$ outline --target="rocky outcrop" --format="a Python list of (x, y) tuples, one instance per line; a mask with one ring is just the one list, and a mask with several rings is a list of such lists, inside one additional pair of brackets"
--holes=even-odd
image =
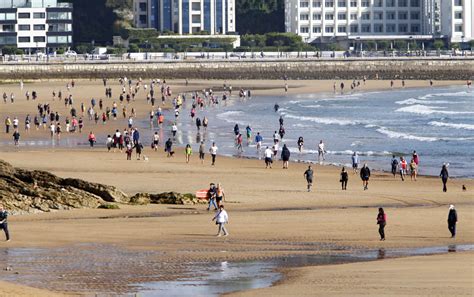
[(140, 205), (152, 203), (153, 204), (166, 204), (189, 205), (206, 203), (206, 201), (199, 199), (193, 194), (187, 193), (189, 194), (182, 194), (175, 192), (167, 192), (165, 193), (156, 194), (142, 193), (138, 193), (130, 198), (130, 203), (133, 204), (140, 204)]
[(100, 206), (108, 206), (107, 209), (114, 209), (110, 205), (117, 203), (140, 205), (144, 205), (152, 203), (159, 204), (194, 204), (203, 203), (192, 194), (182, 194), (174, 192), (157, 194), (139, 193), (130, 197), (115, 187), (101, 184), (88, 182), (80, 179), (62, 178), (44, 171), (31, 171), (15, 168), (8, 163), (0, 160), (0, 203), (8, 210), (14, 212), (48, 212), (54, 210), (64, 210), (78, 208), (97, 208)]

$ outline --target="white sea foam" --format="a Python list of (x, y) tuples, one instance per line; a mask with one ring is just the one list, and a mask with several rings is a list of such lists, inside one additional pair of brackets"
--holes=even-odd
[(449, 115), (458, 114), (474, 114), (474, 112), (456, 111), (439, 110), (443, 108), (442, 107), (430, 106), (428, 106), (420, 104), (416, 104), (397, 109), (396, 112), (403, 112), (419, 114), (423, 115), (438, 114), (451, 114)]
[(359, 123), (355, 121), (345, 120), (333, 118), (310, 117), (304, 116), (298, 116), (290, 114), (286, 114), (285, 117), (288, 118), (295, 119), (303, 121), (308, 121), (317, 123), (321, 124), (332, 125), (341, 125), (339, 126), (355, 125), (359, 124)]
[(432, 142), (440, 140), (440, 139), (435, 137), (431, 137), (417, 136), (405, 133), (398, 132), (389, 130), (385, 127), (379, 127), (376, 131), (389, 137), (390, 138), (397, 138), (404, 139), (421, 141), (428, 142)]
[(434, 121), (432, 121), (428, 123), (430, 125), (438, 127), (446, 127), (458, 129), (473, 130), (474, 130), (474, 125), (470, 124), (463, 124), (449, 123)]
[(304, 106), (301, 107), (305, 108), (319, 108), (322, 106), (320, 105), (308, 105)]
[(228, 111), (218, 114), (217, 117), (218, 119), (223, 120), (229, 123), (237, 124), (242, 125), (246, 125), (249, 123), (242, 121), (240, 118), (245, 114), (241, 111)]
[(397, 104), (402, 105), (424, 104), (446, 104), (455, 103), (453, 102), (452, 102), (444, 100), (422, 100), (413, 98), (409, 98), (409, 99), (398, 101), (394, 102)]

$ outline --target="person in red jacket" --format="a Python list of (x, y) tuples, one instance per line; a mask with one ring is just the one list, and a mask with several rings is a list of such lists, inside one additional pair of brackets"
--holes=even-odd
[(377, 217), (377, 223), (379, 226), (379, 228), (380, 240), (383, 241), (385, 240), (385, 234), (384, 229), (386, 225), (386, 215), (384, 212), (383, 208), (379, 208), (379, 211)]
[(92, 131), (90, 131), (88, 138), (90, 145), (90, 147), (93, 147), (95, 142), (96, 142), (96, 138)]

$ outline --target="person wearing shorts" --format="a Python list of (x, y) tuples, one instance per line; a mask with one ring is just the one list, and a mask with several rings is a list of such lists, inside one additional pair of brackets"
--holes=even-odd
[(266, 170), (268, 167), (272, 168), (273, 158), (272, 160), (273, 155), (273, 151), (267, 145), (265, 152), (264, 151), (265, 158)]
[(309, 165), (307, 170), (304, 172), (304, 176), (307, 182), (307, 191), (310, 192), (311, 192), (311, 190), (313, 182), (313, 177), (314, 171), (313, 173), (312, 167), (313, 166)]

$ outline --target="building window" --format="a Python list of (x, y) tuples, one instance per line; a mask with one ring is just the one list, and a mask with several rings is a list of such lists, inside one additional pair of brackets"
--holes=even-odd
[(374, 19), (377, 20), (383, 20), (383, 12), (375, 12), (374, 15)]
[(455, 6), (462, 6), (462, 0), (455, 0), (454, 3)]
[(309, 7), (309, 2), (305, 1), (300, 1), (300, 7), (305, 8)]
[(463, 16), (462, 12), (455, 12), (455, 19), (462, 19), (463, 17)]
[(398, 0), (398, 7), (407, 7), (408, 5), (408, 0)]
[(420, 28), (418, 24), (412, 24), (411, 27), (411, 32), (414, 33), (418, 33), (420, 32)]
[(333, 7), (334, 6), (334, 2), (332, 1), (326, 1), (325, 4), (326, 7)]
[(420, 15), (419, 12), (411, 12), (410, 15), (410, 19), (413, 20), (418, 20), (420, 19)]
[(148, 24), (148, 20), (147, 15), (139, 15), (139, 23), (142, 25), (146, 25)]
[(463, 26), (458, 24), (459, 25), (455, 25), (455, 32), (463, 32)]
[(201, 21), (201, 16), (199, 15), (192, 15), (192, 23), (195, 24), (199, 24)]
[(354, 13), (350, 14), (350, 19), (353, 20), (357, 20), (358, 19), (357, 14), (358, 13)]
[(362, 25), (361, 28), (361, 32), (364, 33), (370, 33), (371, 31), (371, 26), (367, 24), (366, 25)]
[(389, 33), (395, 33), (396, 31), (396, 25), (394, 24), (387, 24), (386, 27), (386, 32)]
[(309, 15), (307, 14), (300, 14), (300, 20), (305, 21), (309, 20)]
[(386, 12), (386, 16), (387, 20), (394, 20), (396, 19), (396, 15), (395, 12)]
[(18, 18), (21, 19), (29, 19), (30, 17), (30, 13), (18, 13)]
[(374, 33), (383, 33), (383, 24), (374, 24)]
[(306, 27), (301, 27), (300, 29), (300, 33), (309, 33), (309, 28), (305, 26)]
[(34, 38), (33, 36), (33, 41), (36, 42), (45, 42), (45, 37), (41, 36), (35, 36)]
[[(56, 24), (50, 24), (49, 27), (49, 32), (71, 32), (72, 30), (72, 24), (63, 24), (60, 23)], [(41, 26), (40, 24), (39, 26)]]
[(72, 18), (72, 13), (68, 12), (48, 12), (47, 17), (50, 20), (71, 20)]
[(312, 7), (318, 8), (316, 7), (321, 7), (321, 1), (313, 1), (312, 3)]
[(21, 31), (29, 31), (30, 29), (30, 25), (18, 25), (18, 30)]
[(401, 20), (407, 20), (408, 18), (408, 13), (406, 12), (398, 12), (398, 19)]
[(350, 28), (350, 33), (358, 33), (358, 25), (351, 25)]
[(364, 20), (370, 20), (370, 12), (365, 12), (361, 14), (361, 19)]
[(346, 33), (346, 26), (338, 26), (338, 32), (341, 33)]
[(3, 45), (15, 45), (17, 42), (16, 37), (14, 36), (0, 36), (0, 44)]
[(411, 0), (410, 2), (410, 6), (413, 7), (420, 7), (420, 0)]
[(334, 20), (334, 14), (330, 13), (326, 13), (325, 18), (325, 20)]
[(201, 9), (201, 3), (199, 2), (192, 2), (192, 10), (195, 11), (200, 11)]
[(2, 32), (15, 32), (15, 25), (13, 24), (6, 24), (2, 26)]
[(315, 20), (321, 20), (321, 14), (313, 14), (312, 19)]
[(44, 31), (45, 29), (45, 25), (39, 24), (35, 24), (37, 25), (34, 25), (33, 29), (36, 31)]
[(325, 27), (325, 32), (328, 33), (333, 33), (334, 32), (334, 28), (331, 26), (327, 26), (329, 27)]
[(370, 1), (368, 0), (362, 0), (361, 5), (361, 7), (369, 7), (370, 5)]
[(382, 7), (383, 5), (383, 1), (381, 0), (374, 0), (374, 2), (373, 6), (376, 7)]
[(313, 27), (312, 30), (313, 33), (321, 33), (321, 27)]
[(395, 0), (386, 0), (386, 7), (395, 7)]
[(345, 0), (343, 1), (339, 0), (338, 2), (338, 6), (341, 7), (346, 7), (346, 5), (347, 5)]
[(408, 31), (408, 25), (406, 24), (399, 24), (399, 32), (402, 33), (407, 33)]
[(45, 19), (45, 13), (39, 12), (34, 12), (33, 14), (33, 18), (36, 19)]
[(30, 42), (30, 37), (18, 37), (18, 42), (21, 43), (26, 43)]
[(142, 12), (147, 12), (147, 3), (142, 3), (144, 2), (140, 3), (139, 4), (139, 11)]
[(346, 20), (346, 13), (339, 13), (338, 16), (338, 20)]
[(351, 0), (350, 5), (350, 7), (357, 7), (358, 5), (358, 1)]

